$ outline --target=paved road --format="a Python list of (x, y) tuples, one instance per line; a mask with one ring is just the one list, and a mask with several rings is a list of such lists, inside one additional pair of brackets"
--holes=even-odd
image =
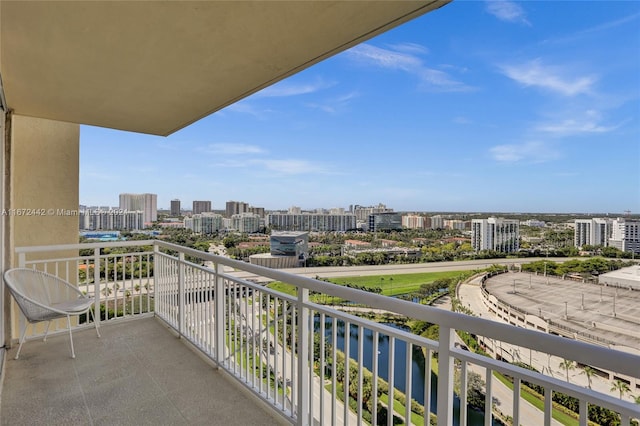
[[(282, 269), (281, 271), (312, 278), (319, 277), (324, 278), (354, 276), (387, 275), (394, 274), (406, 274), (432, 272), (453, 271), (482, 269), (495, 264), (508, 265), (518, 265), (544, 259), (551, 260), (555, 262), (564, 262), (572, 258), (555, 258), (551, 259), (543, 258), (524, 258), (522, 259), (488, 259), (461, 261), (438, 262), (411, 264), (372, 265), (337, 267), (317, 267)], [(237, 278), (250, 279), (260, 282), (265, 282), (272, 281), (268, 278), (260, 277), (248, 272), (242, 271), (233, 271), (230, 267), (224, 270)]]

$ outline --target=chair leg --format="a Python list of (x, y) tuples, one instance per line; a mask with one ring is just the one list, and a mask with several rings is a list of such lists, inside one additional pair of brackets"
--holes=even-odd
[(47, 321), (47, 323), (45, 333), (43, 340), (45, 343), (46, 341), (49, 329), (51, 322), (52, 321)]
[(94, 315), (93, 310), (90, 309), (89, 312), (93, 320), (96, 331), (98, 338), (102, 338), (101, 337), (99, 330), (99, 325), (97, 321), (96, 322), (95, 313)]
[(73, 346), (72, 332), (70, 320), (70, 315), (67, 315), (67, 323), (69, 331), (70, 340), (71, 352), (71, 357), (74, 358), (75, 358), (74, 345)]
[(21, 332), (21, 335), (19, 343), (19, 347), (15, 357), (16, 361), (19, 357), (19, 355), (23, 344), (25, 340), (25, 336), (28, 323), (25, 319), (25, 321)]

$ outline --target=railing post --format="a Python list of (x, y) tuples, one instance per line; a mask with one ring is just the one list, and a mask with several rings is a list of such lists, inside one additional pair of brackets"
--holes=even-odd
[(453, 424), (453, 395), (454, 373), (454, 359), (451, 355), (451, 350), (453, 346), (455, 330), (451, 328), (440, 326), (439, 335), (438, 360), (438, 379), (437, 402), (437, 422), (438, 426), (448, 426)]
[(22, 252), (21, 251), (18, 255), (18, 267), (23, 268), (26, 266), (26, 253)]
[(94, 313), (93, 317), (98, 327), (100, 324), (100, 281), (101, 283), (100, 274), (100, 248), (94, 248), (94, 257), (93, 261), (94, 265), (93, 270), (94, 292), (94, 296), (95, 300), (94, 305)]
[[(157, 290), (162, 279), (162, 274), (160, 266), (160, 255), (159, 257), (160, 250), (158, 244), (154, 242), (153, 247), (153, 289), (154, 311), (154, 315), (158, 315), (159, 301), (159, 295)], [(149, 283), (149, 271), (147, 268), (147, 283)], [(149, 293), (147, 288), (147, 303), (149, 303)]]
[(311, 327), (309, 309), (306, 305), (309, 299), (309, 290), (306, 288), (298, 287), (298, 313), (299, 317), (297, 322), (298, 326), (297, 332), (298, 336), (298, 345), (297, 362), (298, 366), (297, 383), (297, 400), (298, 404), (297, 409), (297, 426), (306, 426), (312, 423), (311, 417), (309, 400), (313, 390), (310, 389), (311, 385), (309, 370), (311, 367), (309, 359), (311, 351), (309, 346), (313, 344), (310, 340), (311, 337), (310, 328)]
[(215, 274), (215, 290), (214, 294), (215, 300), (214, 321), (215, 333), (215, 349), (216, 361), (219, 365), (223, 363), (225, 352), (225, 292), (224, 279), (222, 275), (225, 267), (219, 263), (214, 264)]
[(178, 299), (177, 297), (178, 305), (178, 325), (180, 337), (185, 334), (185, 291), (185, 267), (184, 263), (185, 257), (183, 252), (179, 252), (178, 277)]

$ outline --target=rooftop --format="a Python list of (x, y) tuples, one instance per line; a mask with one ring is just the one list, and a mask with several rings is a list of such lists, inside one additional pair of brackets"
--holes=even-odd
[[(530, 314), (542, 317), (569, 328), (596, 336), (619, 345), (637, 350), (640, 346), (640, 334), (638, 330), (640, 314), (640, 292), (627, 289), (619, 289), (569, 280), (563, 280), (557, 277), (534, 276), (526, 273), (509, 273), (495, 276), (486, 281), (487, 291), (509, 305), (518, 307)], [(565, 318), (565, 302), (568, 315)], [(514, 294), (514, 284), (517, 290)]]

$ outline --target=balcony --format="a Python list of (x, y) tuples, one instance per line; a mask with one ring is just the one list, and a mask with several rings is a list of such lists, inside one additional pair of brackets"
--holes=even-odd
[[(75, 327), (77, 359), (69, 359), (66, 335), (40, 342), (37, 327), (18, 360), (7, 360), (2, 398), (2, 422), (6, 424), (46, 423), (134, 423), (143, 422), (251, 424), (280, 423), (303, 424), (430, 424), (429, 412), (437, 412), (437, 425), (493, 423), (500, 419), (518, 424), (555, 424), (552, 394), (562, 393), (578, 400), (580, 425), (587, 425), (587, 406), (595, 405), (615, 412), (624, 426), (640, 417), (640, 404), (468, 351), (456, 339), (461, 330), (482, 339), (530, 349), (614, 374), (632, 384), (640, 379), (640, 356), (561, 337), (387, 297), (240, 262), (159, 241), (148, 241), (17, 248), (19, 266), (38, 268), (78, 283), (79, 288), (95, 299), (104, 336), (99, 340), (84, 317)], [(333, 297), (370, 309), (380, 309), (440, 326), (438, 340), (427, 339), (391, 326), (363, 319), (317, 302)], [(470, 392), (464, 392), (476, 371), (481, 373), (486, 395), (481, 413), (467, 408)], [(237, 271), (291, 284), (297, 289), (295, 296), (280, 293), (238, 276)], [(533, 409), (525, 402), (520, 385), (524, 381), (544, 388), (542, 409)], [(53, 258), (52, 252), (80, 251), (78, 256)], [(512, 390), (497, 378), (512, 377)], [(369, 414), (368, 407), (377, 407), (378, 416)], [(343, 389), (350, 389), (351, 399), (345, 400)], [(415, 402), (405, 403), (409, 394)]]

